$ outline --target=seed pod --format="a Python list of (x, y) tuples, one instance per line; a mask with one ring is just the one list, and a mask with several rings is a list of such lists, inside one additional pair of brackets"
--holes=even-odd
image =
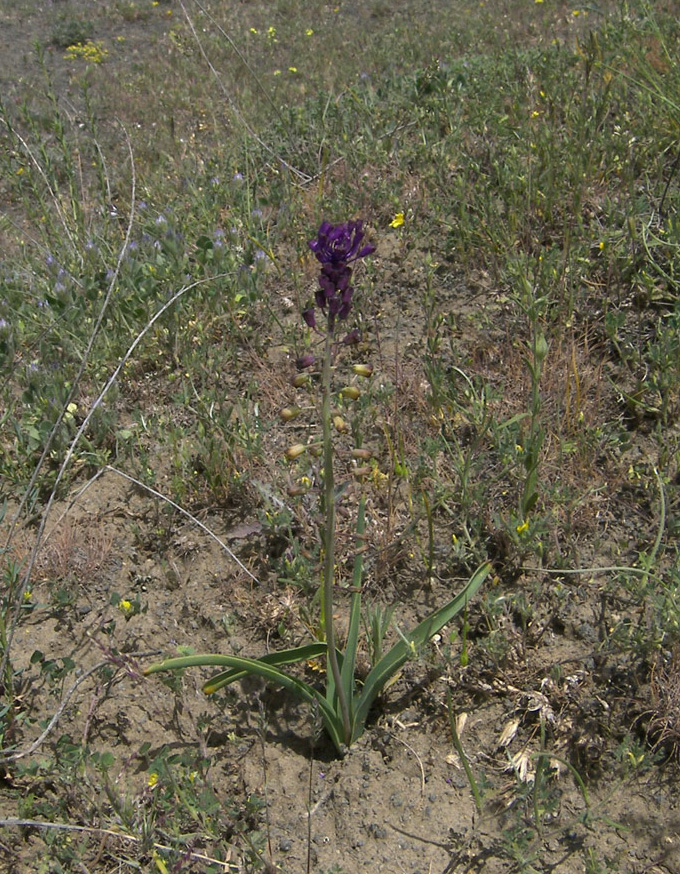
[(356, 401), (361, 395), (360, 390), (355, 386), (350, 385), (343, 388), (340, 393), (343, 398), (347, 398), (351, 400)]
[(294, 460), (304, 454), (307, 448), (305, 445), (297, 443), (291, 446), (285, 451), (285, 457), (289, 460)]
[(355, 364), (353, 368), (354, 373), (365, 378), (367, 378), (371, 376), (373, 372), (373, 368), (371, 365), (359, 364)]
[(294, 407), (288, 408), (288, 407), (280, 410), (279, 415), (281, 419), (285, 422), (291, 421), (298, 417), (301, 411), (299, 407)]
[(536, 339), (534, 350), (535, 357), (538, 363), (542, 363), (548, 353), (548, 344), (544, 335), (541, 331)]
[(362, 467), (354, 469), (353, 474), (355, 478), (359, 479), (363, 477), (368, 476), (371, 474), (372, 469), (369, 464)]
[(297, 388), (301, 387), (308, 383), (310, 378), (308, 374), (300, 373), (295, 376), (292, 380), (292, 385)]
[(360, 460), (369, 460), (373, 454), (371, 450), (366, 448), (356, 448), (352, 450), (352, 455), (355, 459)]
[(333, 424), (336, 429), (339, 433), (343, 433), (347, 431), (348, 427), (341, 415), (337, 415), (333, 417)]

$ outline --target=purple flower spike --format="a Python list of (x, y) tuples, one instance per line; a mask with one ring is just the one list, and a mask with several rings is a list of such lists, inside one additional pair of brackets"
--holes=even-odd
[(302, 313), (303, 318), (306, 324), (312, 329), (316, 329), (316, 320), (314, 310), (313, 308), (309, 308)]
[[(323, 311), (327, 318), (328, 331), (332, 334), (336, 320), (345, 320), (351, 309), (353, 290), (351, 283), (353, 262), (370, 254), (375, 251), (375, 247), (369, 244), (362, 245), (365, 234), (362, 221), (358, 220), (335, 225), (323, 221), (315, 239), (308, 244), (322, 266), (318, 280), (319, 286), (315, 294), (316, 305)], [(316, 327), (309, 322), (309, 309), (302, 314), (305, 321), (310, 327)]]
[(346, 265), (351, 262), (364, 257), (375, 251), (375, 247), (369, 244), (360, 247), (364, 237), (363, 222), (359, 220), (336, 225), (324, 221), (320, 227), (316, 238), (309, 242), (309, 246), (319, 261), (324, 265)]

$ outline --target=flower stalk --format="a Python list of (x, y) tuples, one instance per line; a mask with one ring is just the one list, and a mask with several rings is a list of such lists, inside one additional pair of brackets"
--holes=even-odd
[[(335, 486), (334, 467), (334, 430), (341, 433), (348, 430), (341, 415), (333, 409), (332, 397), (334, 357), (342, 348), (359, 341), (357, 330), (336, 341), (337, 324), (347, 318), (352, 306), (352, 263), (374, 251), (373, 245), (363, 243), (364, 234), (361, 221), (351, 221), (340, 225), (322, 224), (315, 239), (309, 245), (321, 265), (314, 301), (324, 318), (318, 326), (314, 306), (304, 310), (303, 321), (312, 332), (324, 336), (321, 369), (321, 444), (294, 444), (286, 449), (286, 456), (291, 463), (306, 453), (322, 456), (325, 526), (322, 531), (324, 554), (320, 594), (322, 638), (287, 650), (268, 653), (255, 659), (235, 655), (211, 653), (167, 659), (146, 669), (145, 674), (211, 665), (222, 669), (203, 686), (205, 694), (211, 694), (250, 675), (258, 676), (287, 690), (318, 709), (329, 736), (341, 756), (361, 736), (375, 699), (405, 663), (425, 644), (466, 607), (489, 573), (490, 564), (482, 565), (458, 594), (407, 633), (385, 654), (378, 645), (375, 662), (361, 685), (357, 685), (355, 673), (362, 614), (362, 583), (366, 500), (360, 499), (357, 512), (356, 545), (346, 641), (343, 653), (337, 650), (334, 622), (335, 548), (338, 491)], [(326, 687), (324, 691), (284, 670), (290, 666), (326, 656)], [(305, 369), (315, 364), (315, 355), (308, 354), (297, 360), (298, 368)], [(370, 365), (354, 365), (355, 374), (368, 379), (373, 371)], [(353, 458), (365, 461), (371, 458), (370, 450), (355, 447)], [(296, 417), (297, 408), (285, 408), (281, 416), (284, 422)], [(345, 389), (348, 398), (359, 393)]]
[(321, 622), (326, 640), (328, 665), (334, 680), (342, 717), (345, 742), (348, 746), (351, 739), (351, 718), (349, 706), (343, 687), (337, 655), (333, 615), (334, 607), (335, 531), (336, 521), (336, 497), (335, 492), (331, 400), (332, 351), (332, 334), (329, 330), (325, 338), (322, 374), (322, 407), (321, 411), (323, 452), (325, 529), (324, 536), (324, 564), (322, 584), (321, 611)]

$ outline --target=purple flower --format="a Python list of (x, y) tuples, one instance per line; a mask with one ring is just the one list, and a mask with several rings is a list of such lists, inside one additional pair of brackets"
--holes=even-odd
[(369, 244), (360, 247), (364, 237), (363, 222), (359, 220), (349, 222), (334, 226), (325, 220), (320, 227), (316, 238), (309, 242), (309, 246), (319, 261), (324, 265), (346, 265), (351, 262), (364, 257), (375, 251), (375, 247)]
[(341, 342), (344, 345), (352, 345), (356, 344), (360, 342), (361, 336), (359, 329), (355, 328), (344, 337)]
[[(352, 273), (351, 263), (372, 253), (376, 248), (370, 244), (362, 245), (364, 235), (362, 221), (351, 221), (335, 226), (323, 221), (316, 238), (308, 243), (321, 265), (320, 275), (318, 279), (319, 287), (315, 294), (316, 305), (326, 314), (328, 329), (332, 333), (336, 320), (346, 320), (351, 308), (353, 292), (351, 283)], [(311, 327), (316, 326), (313, 311), (307, 310), (302, 314), (306, 323)]]
[(296, 366), (299, 370), (303, 370), (309, 368), (315, 364), (316, 359), (314, 355), (310, 353), (306, 353), (299, 357), (296, 362)]

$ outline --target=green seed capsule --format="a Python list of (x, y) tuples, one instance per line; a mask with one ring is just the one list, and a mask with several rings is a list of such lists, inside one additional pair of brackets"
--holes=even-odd
[(343, 388), (340, 393), (342, 397), (355, 401), (361, 396), (360, 390), (355, 386), (350, 385)]
[(289, 460), (294, 460), (304, 454), (307, 448), (304, 444), (294, 444), (288, 448), (285, 452), (285, 457)]

